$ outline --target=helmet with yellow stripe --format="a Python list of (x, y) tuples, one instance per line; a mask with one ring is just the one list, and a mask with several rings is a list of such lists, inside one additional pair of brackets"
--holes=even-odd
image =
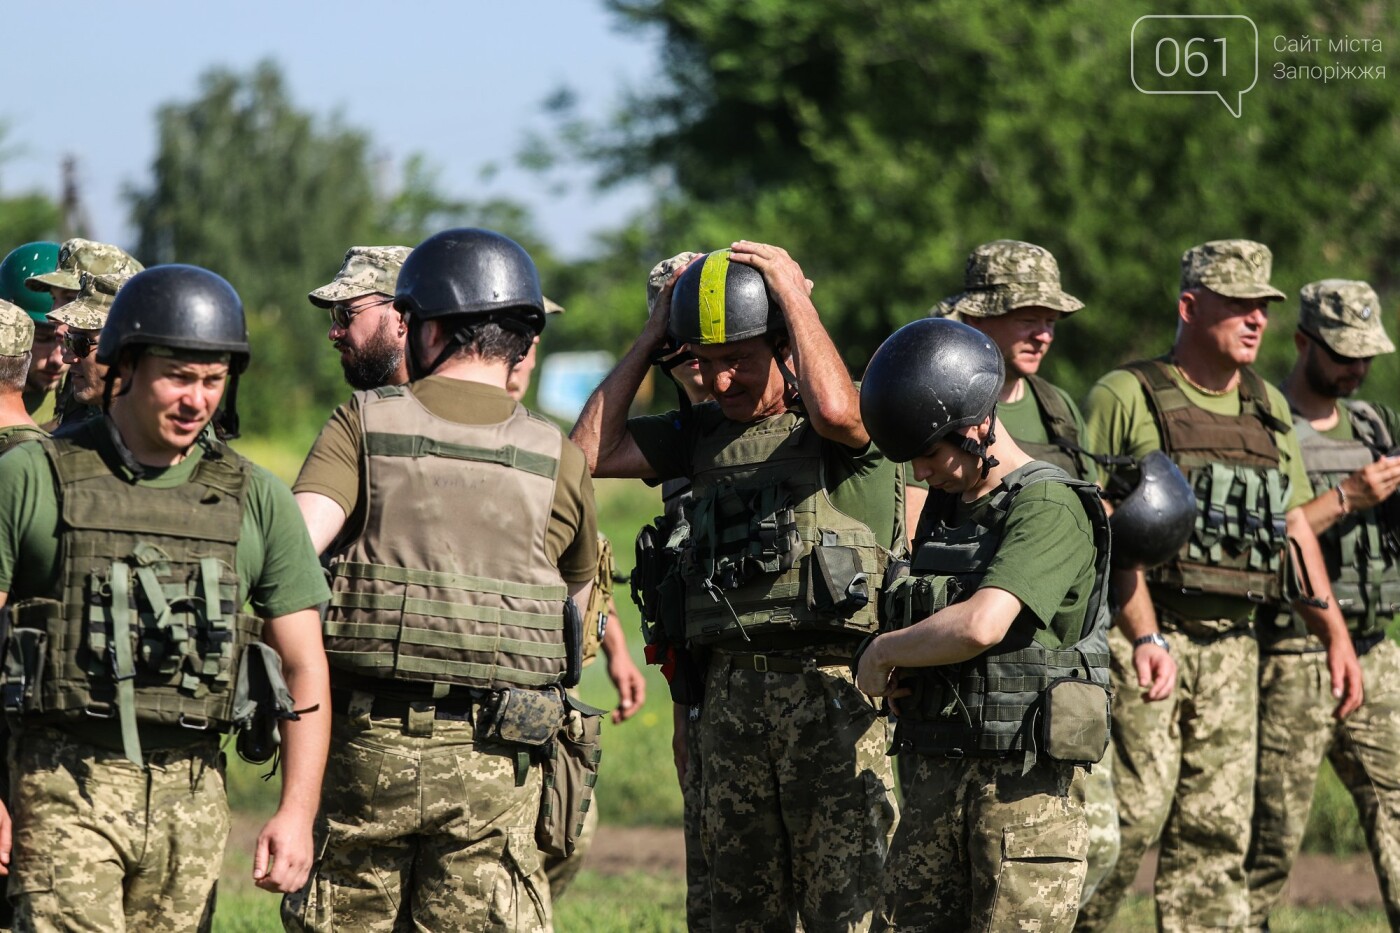
[(673, 292), (669, 325), (670, 335), (677, 344), (708, 345), (722, 344), (785, 331), (785, 322), (781, 311), (769, 293), (761, 272), (749, 265), (731, 262), (729, 249), (711, 252), (694, 261), (679, 278)]

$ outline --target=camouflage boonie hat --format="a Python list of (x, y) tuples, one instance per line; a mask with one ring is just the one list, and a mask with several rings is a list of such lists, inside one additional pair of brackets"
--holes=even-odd
[(646, 287), (648, 311), (649, 315), (655, 310), (655, 302), (660, 292), (675, 273), (683, 269), (703, 254), (697, 252), (685, 251), (656, 264), (649, 273)]
[(81, 274), (78, 298), (48, 313), (49, 322), (61, 324), (80, 330), (100, 331), (104, 325), (117, 291), (133, 276), (129, 274), (96, 275), (86, 272)]
[(19, 356), (27, 352), (33, 347), (34, 322), (28, 313), (18, 306), (8, 301), (0, 299), (0, 356)]
[(1306, 285), (1300, 290), (1300, 310), (1298, 328), (1322, 341), (1338, 355), (1355, 358), (1367, 358), (1394, 352), (1395, 346), (1385, 332), (1378, 296), (1368, 283), (1354, 280), (1328, 279)]
[(99, 275), (114, 274), (129, 276), (144, 270), (144, 266), (123, 250), (115, 245), (78, 238), (66, 240), (60, 249), (57, 269), (53, 272), (28, 278), (24, 284), (33, 291), (46, 292), (55, 287), (72, 291), (79, 291), (81, 286), (80, 276), (85, 272)]
[(998, 240), (976, 247), (968, 257), (964, 280), (964, 291), (938, 303), (929, 313), (939, 317), (991, 317), (1003, 315), (1020, 308), (1043, 307), (1069, 315), (1084, 307), (1083, 302), (1062, 290), (1058, 265), (1052, 254), (1042, 247), (1022, 241)]
[(1204, 287), (1224, 297), (1254, 299), (1283, 300), (1287, 295), (1269, 284), (1272, 266), (1272, 254), (1267, 246), (1250, 240), (1233, 239), (1207, 242), (1184, 252), (1181, 263), (1181, 292), (1196, 287)]
[(395, 293), (397, 280), (402, 264), (412, 250), (405, 246), (356, 246), (350, 248), (345, 255), (342, 267), (331, 282), (310, 292), (307, 297), (316, 307), (324, 308), (368, 294), (382, 294), (391, 298)]

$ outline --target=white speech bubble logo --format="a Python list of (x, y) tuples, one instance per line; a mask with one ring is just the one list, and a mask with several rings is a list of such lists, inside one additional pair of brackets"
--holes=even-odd
[[(1243, 96), (1256, 86), (1258, 78), (1258, 30), (1253, 20), (1249, 16), (1220, 14), (1204, 15), (1166, 15), (1154, 14), (1141, 16), (1134, 22), (1130, 35), (1130, 77), (1135, 88), (1142, 93), (1152, 95), (1199, 95), (1216, 96), (1234, 117), (1239, 118), (1242, 114)], [(1145, 89), (1138, 82), (1136, 71), (1136, 36), (1139, 25), (1147, 20), (1242, 20), (1248, 23), (1253, 33), (1253, 75), (1249, 86), (1237, 92), (1230, 90), (1223, 92), (1214, 89), (1168, 90)], [(1187, 68), (1189, 78), (1204, 77), (1204, 72), (1190, 72), (1188, 63)], [(1198, 51), (1192, 54), (1189, 50), (1189, 43), (1203, 39), (1188, 40), (1188, 57), (1193, 54), (1206, 58), (1205, 54)], [(1170, 75), (1162, 74), (1159, 67), (1158, 73), (1159, 77), (1175, 77), (1177, 69)], [(1228, 61), (1228, 48), (1222, 61)], [(1235, 98), (1233, 107), (1228, 95)], [(1217, 41), (1224, 41), (1225, 37), (1220, 37)], [(1167, 39), (1159, 40), (1159, 46)]]

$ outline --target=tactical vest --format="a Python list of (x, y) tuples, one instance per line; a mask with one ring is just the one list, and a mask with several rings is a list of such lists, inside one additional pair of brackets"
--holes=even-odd
[(13, 606), (13, 628), (7, 642), (3, 693), (6, 710), (57, 718), (118, 718), (128, 758), (141, 761), (136, 723), (184, 726), (196, 730), (224, 731), (232, 725), (236, 675), (247, 645), (260, 637), (262, 620), (242, 613), (235, 555), (251, 472), (248, 463), (212, 436), (200, 441), (208, 446), (187, 483), (163, 489), (137, 485), (118, 476), (105, 460), (107, 421), (93, 420), (64, 437), (40, 440), (54, 474), (61, 521), (59, 542), (60, 580), (53, 597), (26, 600)]
[[(1382, 631), (1389, 618), (1400, 611), (1400, 549), (1396, 548), (1393, 536), (1386, 533), (1378, 507), (1349, 513), (1318, 537), (1334, 596), (1352, 632), (1362, 637)], [(1394, 442), (1375, 408), (1364, 401), (1344, 401), (1356, 440), (1334, 440), (1314, 430), (1306, 418), (1295, 415), (1294, 425), (1298, 433), (1303, 459), (1315, 492), (1320, 495), (1336, 488), (1350, 474), (1369, 465), (1392, 449)], [(1274, 623), (1287, 636), (1304, 636), (1308, 633), (1300, 618), (1283, 607)]]
[(901, 701), (893, 750), (959, 758), (1023, 756), (1028, 767), (1050, 744), (1044, 732), (1051, 707), (1047, 691), (1062, 682), (1074, 689), (1087, 686), (1088, 704), (1079, 706), (1092, 722), (1093, 730), (1070, 730), (1080, 736), (1103, 734), (1072, 760), (1090, 763), (1100, 760), (1108, 742), (1108, 660), (1107, 633), (1110, 621), (1107, 595), (1109, 546), (1108, 525), (1097, 485), (1074, 480), (1054, 465), (1034, 461), (1008, 474), (979, 521), (950, 528), (944, 521), (956, 506), (954, 496), (932, 491), (926, 511), (940, 518), (922, 523), (926, 531), (916, 543), (910, 574), (888, 586), (882, 609), (882, 630), (897, 630), (916, 623), (940, 609), (972, 596), (1001, 544), (1004, 524), (1017, 495), (1026, 488), (1044, 482), (1062, 482), (1076, 492), (1090, 521), (1096, 551), (1094, 588), (1087, 602), (1080, 640), (1068, 647), (1053, 650), (1034, 643), (1034, 622), (1018, 616), (1001, 644), (963, 663), (925, 668), (901, 668), (902, 685), (913, 687), (913, 695)]
[(705, 644), (777, 632), (866, 634), (878, 626), (875, 602), (888, 555), (868, 526), (836, 508), (828, 493), (824, 441), (801, 410), (791, 410), (748, 425), (719, 417), (700, 435), (693, 453), (692, 500), (688, 507), (689, 539), (683, 546), (681, 571), (685, 584), (685, 635), (690, 642)]
[(36, 426), (23, 425), (17, 426), (14, 430), (0, 435), (0, 456), (21, 443), (40, 440), (47, 436), (45, 432)]
[(561, 682), (566, 668), (564, 609), (567, 587), (545, 548), (564, 439), (557, 428), (520, 406), (503, 422), (483, 425), (456, 424), (434, 416), (403, 386), (357, 392), (363, 432), (364, 524), (348, 547), (331, 565), (332, 595), (324, 625), (326, 654), (333, 669), (384, 681), (412, 681), (490, 689), (509, 687), (537, 688)]
[(605, 634), (609, 616), (609, 606), (614, 584), (615, 563), (610, 540), (601, 533), (597, 535), (598, 545), (598, 566), (588, 603), (583, 612), (582, 655), (581, 659), (583, 666), (591, 665), (596, 659)]
[(1238, 417), (1216, 414), (1195, 406), (1169, 374), (1168, 365), (1159, 359), (1126, 364), (1143, 387), (1162, 440), (1162, 450), (1177, 464), (1195, 491), (1198, 506), (1196, 528), (1175, 559), (1146, 573), (1148, 581), (1188, 594), (1204, 593), (1244, 597), (1256, 602), (1272, 602), (1282, 599), (1287, 541), (1286, 516), (1288, 497), (1288, 478), (1281, 472), (1278, 437), (1291, 429), (1270, 412), (1266, 385), (1250, 367), (1240, 369)]
[(1030, 442), (1015, 437), (1017, 445), (1034, 459), (1058, 466), (1073, 478), (1094, 483), (1098, 478), (1094, 462), (1080, 444), (1080, 435), (1070, 407), (1052, 384), (1035, 375), (1025, 375), (1024, 379), (1035, 401), (1048, 437), (1048, 443)]

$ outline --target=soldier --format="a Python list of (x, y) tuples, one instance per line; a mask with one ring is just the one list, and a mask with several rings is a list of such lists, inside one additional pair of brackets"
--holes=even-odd
[(131, 276), (122, 274), (98, 275), (85, 272), (80, 275), (80, 285), (77, 297), (73, 301), (64, 303), (49, 314), (50, 321), (59, 326), (65, 363), (68, 367), (68, 396), (60, 416), (60, 424), (72, 423), (100, 415), (109, 367), (99, 362), (95, 352), (102, 329), (117, 293)]
[(37, 292), (26, 287), (26, 281), (32, 276), (50, 273), (57, 269), (60, 249), (59, 244), (46, 241), (37, 241), (17, 247), (0, 262), (0, 300), (8, 301), (24, 309), (34, 322), (35, 329), (24, 399), (25, 408), (31, 416), (37, 415), (47, 421), (45, 405), (66, 373), (57, 327), (46, 318), (53, 307), (53, 297), (45, 292)]
[[(712, 929), (792, 929), (799, 920), (807, 931), (865, 928), (896, 813), (882, 720), (854, 684), (849, 664), (859, 640), (876, 627), (875, 602), (889, 550), (903, 549), (902, 474), (873, 447), (860, 419), (856, 390), (810, 299), (801, 268), (780, 248), (743, 241), (694, 261), (674, 282), (674, 299), (663, 293), (639, 337), (587, 403), (574, 432), (597, 475), (654, 479), (691, 478), (694, 501), (685, 514), (690, 527), (683, 565), (684, 631), (669, 636), (710, 652), (698, 728), (704, 801), (701, 829), (710, 876)], [(627, 408), (668, 335), (672, 345), (688, 344), (716, 401), (660, 416), (626, 419)]]
[(1004, 430), (995, 412), (1004, 376), (1003, 351), (976, 329), (949, 320), (923, 320), (902, 327), (873, 355), (861, 386), (861, 411), (872, 438), (890, 460), (913, 463), (915, 477), (931, 485), (908, 577), (886, 585), (881, 632), (859, 655), (859, 687), (868, 694), (886, 697), (897, 716), (893, 750), (916, 758), (902, 761), (904, 810), (886, 865), (875, 924), (881, 929), (1071, 929), (1085, 872), (1087, 828), (1076, 784), (1083, 781), (1083, 765), (1099, 761), (1108, 745), (1108, 526), (1097, 486), (1029, 456)]
[[(34, 323), (24, 309), (0, 298), (0, 455), (16, 444), (41, 437), (43, 433), (35, 423), (23, 405), (23, 394), (34, 332)], [(0, 781), (0, 792), (5, 788)]]
[[(999, 240), (979, 246), (968, 256), (964, 292), (939, 302), (930, 313), (965, 322), (988, 336), (1002, 353), (1008, 376), (998, 397), (997, 416), (1008, 436), (1032, 458), (1059, 466), (1075, 479), (1097, 482), (1098, 468), (1082, 447), (1083, 419), (1069, 394), (1037, 374), (1053, 341), (1057, 324), (1084, 307), (1080, 300), (1062, 290), (1056, 258), (1046, 249), (1023, 241)], [(1118, 818), (1112, 784), (1112, 756), (1107, 756), (1075, 787), (1085, 795), (1084, 805), (1089, 831), (1088, 867), (1082, 890), (1085, 903), (1116, 861), (1118, 850)], [(1152, 671), (1153, 685), (1160, 683), (1169, 692), (1172, 675), (1169, 670)], [(921, 506), (926, 490), (910, 488), (910, 507)], [(1173, 665), (1169, 656), (1160, 656), (1164, 665)]]
[[(305, 707), (298, 716), (285, 701), (281, 728), (285, 764), (281, 804), (258, 838), (252, 875), (259, 886), (281, 892), (301, 886), (312, 864), (312, 823), (328, 741), (327, 680), (315, 606), (329, 595), (288, 489), (205, 431), (215, 417), (232, 425), (236, 378), (250, 356), (241, 302), (225, 280), (201, 268), (169, 264), (133, 277), (113, 306), (97, 352), (125, 388), (109, 400), (106, 417), (83, 423), (61, 438), (17, 446), (0, 460), (0, 601), (13, 611), (0, 693), (15, 732), (10, 748), (14, 848), (8, 862), (17, 929), (191, 929), (209, 924), (229, 821), (219, 733), (250, 723), (243, 683), (281, 680)], [(257, 617), (241, 611), (249, 598)]]
[(355, 246), (347, 250), (342, 267), (331, 282), (309, 293), (307, 298), (313, 305), (330, 311), (331, 327), (327, 336), (339, 352), (345, 379), (356, 390), (365, 390), (407, 383), (409, 378), (404, 351), (406, 326), (392, 304), (400, 268), (411, 250), (404, 246)]
[(405, 318), (410, 384), (358, 392), (333, 415), (309, 455), (294, 489), (318, 551), (346, 530), (345, 545), (332, 560), (333, 594), (324, 623), (331, 666), (334, 746), (322, 808), (326, 842), (315, 872), (303, 891), (283, 903), (283, 919), (290, 929), (549, 929), (550, 892), (531, 879), (541, 865), (534, 835), (543, 787), (541, 761), (565, 719), (562, 685), (577, 674), (578, 604), (585, 604), (598, 566), (595, 510), (584, 457), (552, 424), (520, 407), (505, 391), (508, 376), (544, 325), (543, 300), (534, 263), (517, 243), (492, 231), (464, 228), (437, 233), (415, 248), (400, 269), (394, 304)]
[(1348, 398), (1362, 386), (1374, 357), (1395, 351), (1384, 329), (1377, 293), (1365, 282), (1331, 279), (1304, 286), (1294, 342), (1298, 357), (1282, 388), (1291, 407), (1305, 465), (1317, 496), (1302, 508), (1320, 543), (1335, 598), (1346, 620), (1368, 689), (1367, 703), (1342, 723), (1332, 719), (1323, 646), (1286, 607), (1260, 613), (1259, 753), (1253, 830), (1248, 863), (1252, 928), (1266, 928), (1303, 838), (1320, 762), (1326, 755), (1351, 793), (1362, 820), (1392, 928), (1400, 928), (1400, 773), (1395, 756), (1400, 744), (1400, 699), (1391, 686), (1400, 681), (1400, 649), (1385, 633), (1400, 606), (1400, 546), (1392, 496), (1400, 482), (1400, 458), (1391, 456), (1400, 437), (1400, 414), (1389, 407)]
[[(1169, 355), (1133, 363), (1107, 374), (1091, 389), (1085, 407), (1090, 451), (1139, 459), (1157, 448), (1169, 455), (1191, 483), (1200, 503), (1194, 531), (1175, 559), (1150, 571), (1135, 571), (1123, 590), (1120, 626), (1132, 643), (1113, 642), (1115, 781), (1120, 816), (1120, 858), (1079, 917), (1082, 929), (1103, 929), (1110, 921), (1148, 846), (1162, 832), (1155, 892), (1160, 928), (1241, 927), (1249, 920), (1245, 864), (1255, 772), (1258, 654), (1251, 614), (1259, 602), (1278, 600), (1291, 537), (1316, 589), (1310, 605), (1296, 604), (1308, 627), (1327, 644), (1331, 689), (1341, 718), (1361, 704), (1361, 677), (1352, 646), (1331, 596), (1317, 542), (1301, 507), (1313, 497), (1284, 397), (1251, 369), (1267, 322), (1267, 302), (1285, 297), (1268, 283), (1273, 258), (1266, 246), (1247, 240), (1224, 240), (1193, 247), (1183, 255), (1176, 339)], [(1167, 650), (1177, 658), (1178, 682), (1169, 702), (1153, 702), (1129, 686), (1129, 673), (1154, 663), (1149, 656)]]

